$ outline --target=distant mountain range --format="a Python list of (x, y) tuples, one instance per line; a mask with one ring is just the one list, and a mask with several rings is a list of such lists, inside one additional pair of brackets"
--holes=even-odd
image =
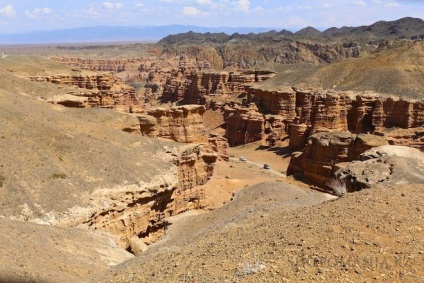
[(331, 28), (321, 32), (313, 27), (307, 27), (295, 32), (286, 30), (276, 31), (269, 28), (241, 27), (204, 27), (188, 25), (142, 26), (125, 27), (121, 26), (102, 26), (86, 27), (48, 31), (42, 31), (14, 34), (0, 34), (0, 44), (37, 44), (60, 43), (107, 42), (129, 42), (133, 41), (146, 42), (158, 42), (164, 44), (224, 43), (231, 40), (248, 40), (264, 42), (268, 41), (301, 40), (311, 40), (315, 42), (331, 43), (338, 42), (353, 42), (361, 44), (384, 39), (424, 39), (424, 20), (417, 18), (406, 17), (395, 21), (380, 21), (368, 26)]
[(190, 31), (198, 33), (208, 33), (206, 32), (231, 34), (236, 33), (246, 34), (249, 33), (261, 33), (270, 30), (269, 28), (239, 27), (205, 27), (186, 25), (168, 25), (166, 26), (134, 26), (130, 27), (114, 26), (104, 26), (84, 27), (72, 29), (65, 29), (49, 31), (42, 31), (14, 34), (0, 34), (0, 44), (31, 44), (54, 43), (100, 42), (117, 42), (134, 41), (155, 42), (171, 34), (185, 33)]
[(274, 30), (265, 32), (244, 34), (236, 33), (230, 35), (223, 33), (202, 33), (190, 32), (170, 35), (162, 39), (158, 44), (171, 45), (176, 45), (209, 43), (212, 44), (216, 43), (223, 44), (233, 41), (249, 41), (257, 43), (272, 43), (290, 40), (305, 40), (327, 44), (340, 43), (350, 43), (354, 45), (374, 42), (382, 40), (403, 39), (413, 40), (416, 39), (424, 39), (424, 21), (419, 18), (406, 17), (395, 21), (379, 21), (369, 26), (330, 28), (322, 32), (312, 27), (306, 27), (294, 33), (288, 30), (276, 31)]

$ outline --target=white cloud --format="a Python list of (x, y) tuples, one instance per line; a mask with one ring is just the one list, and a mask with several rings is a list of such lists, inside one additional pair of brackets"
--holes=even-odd
[(137, 2), (136, 1), (135, 6), (139, 8), (144, 7), (144, 4), (139, 2)]
[(296, 7), (295, 5), (296, 9), (301, 10), (309, 10), (313, 8), (311, 5), (296, 5)]
[(358, 6), (366, 6), (367, 5), (365, 1), (361, 0), (356, 0), (358, 1), (354, 1), (354, 4)]
[(391, 3), (387, 3), (384, 7), (390, 8), (401, 7), (401, 4), (400, 4), (396, 2), (389, 2)]
[(16, 12), (13, 7), (12, 5), (6, 5), (5, 7), (0, 9), (0, 16), (13, 19), (14, 18), (16, 17)]
[(331, 8), (335, 6), (334, 4), (325, 3), (321, 6), (324, 8)]
[(214, 4), (214, 2), (210, 0), (196, 0), (195, 2), (200, 5), (211, 6), (215, 5)]
[(234, 4), (237, 8), (237, 9), (242, 11), (246, 13), (249, 11), (250, 5), (250, 0), (239, 0), (234, 3)]
[(103, 7), (109, 10), (113, 10), (113, 9), (117, 10), (121, 8), (122, 8), (122, 4), (120, 3), (104, 2), (102, 3)]
[(209, 14), (206, 12), (204, 12), (194, 7), (190, 6), (185, 6), (187, 7), (183, 7), (182, 13), (187, 16), (206, 16)]
[(162, 2), (174, 4), (181, 4), (187, 2), (186, 0), (160, 0), (160, 2)]
[(52, 11), (53, 10), (47, 7), (46, 7), (44, 8), (36, 8), (32, 11), (25, 11), (25, 13), (27, 17), (33, 19), (37, 19), (41, 18), (46, 15), (49, 15)]
[(265, 9), (260, 6), (256, 6), (254, 9), (255, 12), (260, 12), (265, 11), (263, 10)]
[[(403, 6), (399, 3), (395, 1), (387, 0), (373, 0), (372, 3), (379, 5), (381, 5), (386, 8), (392, 8), (401, 7)], [(418, 2), (417, 0), (416, 2)]]

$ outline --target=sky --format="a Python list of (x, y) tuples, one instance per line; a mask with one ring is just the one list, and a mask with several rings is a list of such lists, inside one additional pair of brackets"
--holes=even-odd
[(174, 24), (193, 25), (208, 27), (228, 26), (233, 27), (267, 27), (279, 30), (286, 29), (295, 31), (308, 26), (312, 26), (322, 30), (333, 27), (368, 25), (380, 20), (395, 20), (406, 16), (424, 19), (424, 0), (301, 0), (297, 1), (275, 0), (109, 0), (105, 1), (67, 0), (0, 0), (0, 33), (18, 33), (43, 30), (52, 30), (90, 26), (106, 25), (113, 26), (157, 26)]

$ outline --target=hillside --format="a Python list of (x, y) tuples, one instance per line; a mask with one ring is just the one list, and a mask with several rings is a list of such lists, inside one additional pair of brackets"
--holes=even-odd
[(108, 269), (133, 257), (133, 256), (117, 246), (113, 238), (105, 234), (83, 229), (62, 228), (36, 224), (20, 221), (16, 221), (0, 218), (0, 224), (2, 228), (0, 235), (0, 282), (9, 283), (38, 282), (56, 282), (60, 277), (60, 282), (78, 282), (82, 279), (87, 280)]
[(350, 194), (340, 199), (321, 203), (326, 198), (311, 191), (305, 191), (280, 183), (264, 183), (245, 189), (234, 197), (234, 201), (221, 208), (214, 211), (180, 220), (170, 227), (167, 239), (144, 254), (117, 267), (93, 282), (221, 282), (227, 280), (233, 282), (298, 282), (302, 281), (315, 282), (343, 281), (350, 282), (362, 282), (372, 279), (378, 282), (421, 282), (424, 277), (423, 239), (424, 240), (422, 205), (423, 187), (418, 185), (404, 186), (381, 187)]
[(301, 88), (307, 88), (312, 87), (324, 89), (370, 91), (389, 94), (393, 94), (405, 97), (422, 98), (423, 93), (422, 86), (424, 83), (424, 41), (418, 41), (392, 48), (358, 58), (345, 60), (331, 64), (326, 64), (314, 65), (310, 64), (288, 65), (273, 65), (278, 74), (277, 76), (261, 84), (261, 87), (271, 89), (281, 85), (295, 86)]
[[(381, 21), (368, 26), (332, 28), (322, 32), (312, 27), (308, 27), (293, 33), (284, 30), (253, 34), (240, 34), (236, 33), (231, 35), (212, 33), (197, 33), (193, 32), (171, 35), (164, 38), (158, 42), (158, 46), (162, 46), (164, 54), (184, 54), (211, 62), (215, 68), (219, 69), (233, 66), (237, 66), (244, 69), (264, 66), (268, 64), (327, 63), (333, 63), (348, 58), (357, 58), (389, 48), (394, 48), (406, 40), (422, 40), (424, 36), (424, 20), (416, 18), (403, 18), (396, 21), (385, 22)], [(211, 59), (218, 56), (222, 61)]]

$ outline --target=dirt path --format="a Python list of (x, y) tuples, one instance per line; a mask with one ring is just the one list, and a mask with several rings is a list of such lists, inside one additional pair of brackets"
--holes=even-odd
[(264, 164), (262, 164), (252, 161), (248, 160), (244, 161), (240, 161), (239, 159), (232, 157), (229, 159), (234, 162), (241, 162), (250, 164), (255, 165), (261, 168), (267, 172), (271, 173), (277, 176), (285, 178), (287, 177), (286, 175), (277, 171), (273, 169), (265, 169), (263, 168)]

